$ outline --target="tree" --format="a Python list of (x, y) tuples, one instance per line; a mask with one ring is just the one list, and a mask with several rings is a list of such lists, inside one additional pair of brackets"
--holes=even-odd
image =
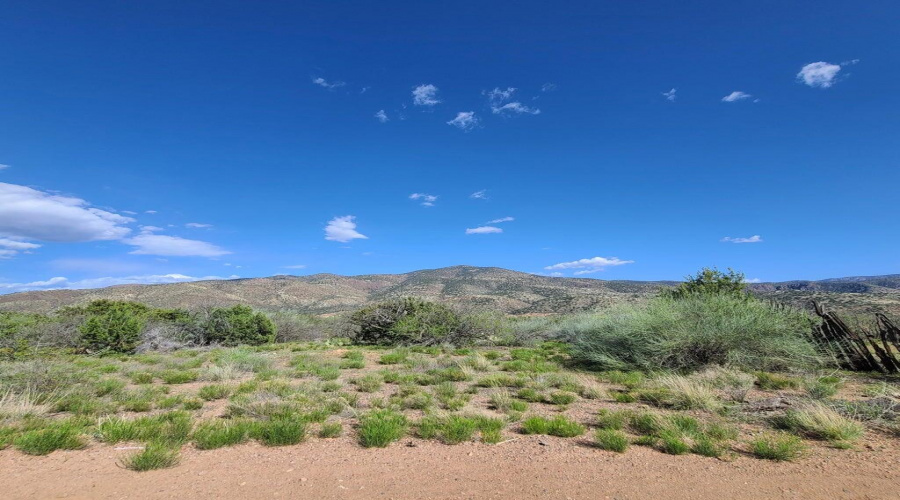
[(207, 342), (231, 346), (243, 344), (252, 345), (257, 345), (274, 342), (276, 333), (276, 326), (267, 316), (260, 312), (254, 312), (251, 307), (243, 305), (236, 305), (229, 308), (216, 308), (210, 311), (204, 326)]
[(684, 282), (677, 287), (663, 292), (664, 295), (677, 299), (695, 295), (724, 295), (740, 297), (749, 297), (746, 288), (745, 277), (743, 273), (737, 272), (730, 268), (725, 272), (720, 271), (716, 268), (703, 268), (695, 275), (686, 277)]
[(80, 327), (80, 341), (83, 347), (89, 351), (94, 352), (110, 351), (120, 353), (133, 353), (140, 342), (140, 335), (144, 325), (144, 317), (134, 313), (133, 308), (123, 306), (107, 308), (104, 313), (90, 316)]

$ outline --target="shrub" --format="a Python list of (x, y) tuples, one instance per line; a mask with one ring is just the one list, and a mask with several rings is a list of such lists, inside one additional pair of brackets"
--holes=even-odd
[(727, 295), (693, 295), (683, 299), (657, 298), (642, 306), (621, 306), (603, 314), (584, 316), (568, 325), (565, 334), (572, 342), (571, 354), (574, 361), (600, 369), (638, 369), (650, 371), (660, 369), (694, 370), (709, 365), (729, 365), (742, 368), (773, 370), (816, 364), (819, 360), (815, 348), (805, 336), (810, 324), (805, 314), (776, 309), (760, 301), (737, 298)]
[(400, 439), (406, 432), (408, 424), (406, 417), (399, 413), (389, 410), (373, 410), (360, 417), (359, 436), (360, 444), (365, 447), (385, 447), (392, 442)]
[(596, 446), (604, 450), (613, 451), (621, 453), (626, 451), (628, 446), (628, 439), (626, 435), (619, 430), (609, 429), (598, 429), (595, 434), (595, 438)]
[(407, 297), (380, 303), (361, 309), (351, 316), (350, 321), (356, 330), (353, 340), (359, 344), (382, 345), (431, 345), (444, 344), (463, 345), (472, 343), (478, 334), (477, 328), (471, 323), (465, 321), (453, 310), (446, 306), (416, 298)]
[(236, 305), (229, 308), (216, 308), (210, 311), (204, 325), (207, 341), (211, 343), (217, 343), (228, 346), (234, 346), (243, 344), (250, 345), (257, 345), (269, 343), (275, 341), (276, 331), (275, 324), (264, 314), (260, 312), (255, 312), (248, 306)]
[(784, 433), (769, 433), (755, 439), (750, 442), (751, 450), (754, 455), (759, 458), (777, 461), (789, 461), (798, 457), (804, 451), (804, 446), (801, 439), (796, 436)]
[(110, 307), (105, 313), (91, 316), (79, 327), (81, 345), (89, 352), (103, 352), (134, 353), (140, 341), (140, 334), (144, 324), (144, 318), (134, 313), (130, 308), (123, 306)]
[(695, 275), (687, 276), (684, 282), (674, 289), (664, 290), (661, 295), (677, 299), (681, 299), (698, 295), (723, 295), (741, 298), (747, 298), (745, 275), (729, 268), (727, 273), (714, 268), (703, 268)]

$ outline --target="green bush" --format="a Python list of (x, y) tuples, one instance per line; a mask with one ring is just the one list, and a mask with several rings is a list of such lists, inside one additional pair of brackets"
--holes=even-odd
[(686, 277), (684, 282), (675, 288), (663, 291), (661, 295), (676, 299), (681, 299), (697, 295), (725, 295), (740, 298), (747, 298), (745, 275), (729, 268), (727, 274), (715, 268), (703, 268), (695, 275)]
[(217, 343), (228, 346), (234, 346), (243, 344), (250, 345), (258, 345), (273, 342), (276, 336), (276, 326), (267, 316), (260, 312), (255, 312), (248, 306), (236, 305), (229, 308), (216, 308), (210, 311), (204, 325), (207, 343)]
[(140, 335), (145, 323), (144, 317), (133, 312), (132, 308), (124, 306), (110, 307), (105, 313), (90, 316), (79, 328), (81, 345), (90, 352), (104, 352), (133, 353), (140, 342)]
[(406, 297), (380, 303), (361, 309), (351, 316), (350, 321), (356, 330), (353, 340), (358, 344), (379, 345), (430, 345), (445, 344), (463, 345), (472, 343), (479, 331), (475, 323), (466, 321), (452, 309), (443, 305), (415, 298)]
[(574, 361), (603, 370), (637, 369), (650, 371), (661, 369), (693, 370), (709, 365), (728, 365), (748, 369), (778, 370), (793, 367), (807, 367), (818, 363), (820, 359), (806, 335), (810, 327), (809, 317), (802, 313), (779, 310), (763, 302), (723, 294), (717, 295), (696, 294), (679, 299), (656, 298), (644, 306), (621, 306), (603, 314), (582, 316), (560, 325), (572, 344), (571, 354)]

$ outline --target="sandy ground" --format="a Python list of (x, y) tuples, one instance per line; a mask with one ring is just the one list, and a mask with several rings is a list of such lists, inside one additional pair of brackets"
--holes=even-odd
[(742, 456), (723, 461), (694, 455), (672, 456), (637, 446), (620, 455), (590, 447), (585, 439), (564, 439), (542, 436), (521, 436), (497, 446), (472, 443), (451, 446), (408, 438), (385, 449), (362, 449), (348, 436), (335, 440), (314, 439), (296, 446), (269, 448), (254, 444), (201, 452), (185, 446), (181, 464), (171, 469), (137, 473), (117, 466), (117, 459), (127, 452), (108, 446), (94, 445), (83, 451), (57, 451), (46, 457), (30, 457), (10, 449), (0, 451), (0, 499), (66, 498), (278, 498), (401, 499), (412, 498), (499, 499), (551, 498), (556, 499), (632, 499), (651, 498), (661, 500), (696, 499), (896, 499), (900, 498), (900, 444), (895, 440), (878, 440), (851, 451), (817, 448), (795, 463), (775, 463)]

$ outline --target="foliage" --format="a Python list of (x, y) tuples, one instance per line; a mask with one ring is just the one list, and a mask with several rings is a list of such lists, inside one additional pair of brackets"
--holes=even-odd
[(703, 268), (694, 275), (686, 277), (684, 282), (674, 289), (668, 289), (663, 291), (661, 295), (676, 299), (681, 299), (697, 295), (725, 295), (740, 298), (748, 297), (746, 289), (745, 277), (743, 273), (737, 272), (730, 268), (725, 273), (715, 268)]
[(462, 317), (452, 309), (444, 305), (410, 297), (405, 297), (384, 302), (361, 309), (351, 316), (350, 321), (355, 328), (354, 341), (359, 344), (380, 345), (432, 345), (445, 344), (462, 345), (471, 344), (481, 332), (475, 324), (464, 321)]
[(750, 445), (752, 453), (759, 458), (777, 461), (790, 461), (800, 456), (805, 448), (800, 438), (786, 433), (767, 433), (751, 441)]
[(90, 352), (103, 352), (134, 353), (140, 341), (140, 334), (145, 322), (143, 315), (135, 314), (134, 308), (129, 305), (114, 304), (104, 309), (102, 313), (89, 316), (79, 329), (81, 334), (80, 341), (83, 347)]
[(810, 324), (807, 316), (801, 313), (779, 310), (759, 301), (747, 300), (728, 295), (693, 295), (680, 299), (656, 298), (644, 306), (620, 306), (608, 312), (589, 316), (580, 316), (577, 321), (565, 323), (565, 335), (572, 343), (571, 355), (574, 361), (603, 370), (637, 369), (648, 371), (663, 369), (694, 370), (710, 365), (726, 365), (740, 368), (773, 370), (814, 365), (821, 360), (806, 335)]
[(217, 343), (228, 346), (234, 346), (243, 344), (250, 345), (257, 345), (269, 343), (275, 341), (276, 331), (275, 324), (263, 313), (254, 311), (251, 307), (243, 305), (237, 305), (227, 308), (215, 308), (210, 311), (203, 325), (208, 343)]
[(359, 435), (359, 441), (362, 446), (367, 447), (385, 447), (394, 441), (398, 440), (405, 435), (408, 425), (406, 417), (402, 414), (391, 410), (382, 409), (380, 410), (373, 410), (365, 414), (360, 417)]

